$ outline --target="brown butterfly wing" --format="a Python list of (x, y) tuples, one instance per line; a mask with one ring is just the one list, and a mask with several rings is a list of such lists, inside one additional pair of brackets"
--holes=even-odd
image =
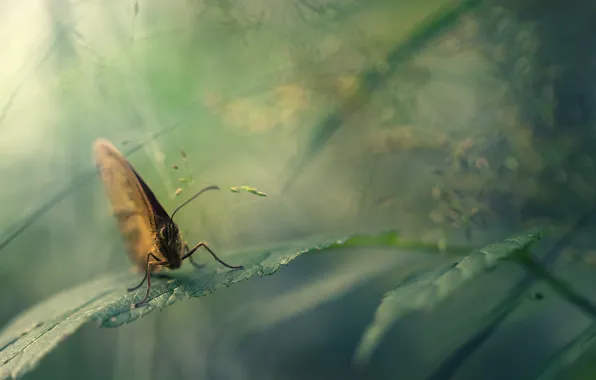
[[(167, 260), (170, 266), (174, 265), (174, 268), (179, 266), (180, 260), (179, 260), (183, 253), (183, 249), (182, 236), (175, 223), (159, 202), (152, 191), (137, 172), (129, 164), (143, 190), (143, 193), (150, 205), (153, 212), (153, 223), (155, 231), (160, 231), (164, 226), (169, 231), (173, 230), (167, 226), (172, 224), (177, 232), (175, 236), (170, 236), (165, 239), (173, 239), (169, 241), (165, 240), (160, 240), (163, 238), (157, 237), (155, 238), (159, 240), (157, 247), (163, 247), (160, 251), (161, 255)], [(172, 250), (172, 244), (176, 248)]]
[[(146, 267), (147, 254), (151, 252), (160, 260), (164, 259), (156, 245), (156, 216), (153, 211), (154, 207), (148, 198), (147, 193), (156, 202), (155, 197), (134, 170), (128, 161), (108, 140), (99, 139), (94, 142), (94, 155), (110, 203), (131, 258), (138, 268), (144, 271)], [(165, 212), (158, 202), (156, 210), (160, 213)], [(162, 266), (152, 266), (155, 273), (160, 270)]]
[(167, 222), (173, 222), (168, 214), (163, 207), (159, 202), (152, 191), (133, 167), (129, 164), (130, 169), (131, 169), (140, 185), (145, 196), (145, 198), (149, 204), (152, 211), (152, 218), (154, 227), (158, 230), (160, 226)]

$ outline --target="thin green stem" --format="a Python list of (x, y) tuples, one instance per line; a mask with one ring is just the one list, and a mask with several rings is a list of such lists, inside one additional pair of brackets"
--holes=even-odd
[(564, 299), (576, 306), (586, 314), (596, 319), (596, 306), (591, 303), (588, 299), (583, 296), (564, 280), (557, 277), (551, 273), (539, 262), (534, 259), (529, 252), (523, 252), (523, 254), (515, 258), (514, 260), (535, 276), (543, 281), (555, 292)]

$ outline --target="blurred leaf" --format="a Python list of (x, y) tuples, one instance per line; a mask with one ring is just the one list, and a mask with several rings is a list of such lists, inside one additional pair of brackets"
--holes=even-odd
[[(470, 357), (488, 341), (499, 329), (506, 320), (510, 320), (512, 315), (527, 298), (529, 292), (536, 281), (534, 273), (527, 273), (522, 279), (515, 284), (507, 297), (487, 313), (488, 319), (485, 325), (477, 331), (458, 347), (450, 353), (446, 359), (438, 366), (428, 378), (428, 380), (445, 380), (453, 378), (458, 371)], [(569, 228), (549, 227), (549, 235), (557, 235), (554, 243), (547, 254), (542, 257), (542, 265), (550, 265), (555, 262), (566, 247), (570, 246), (578, 235), (591, 233), (589, 228), (594, 210), (590, 209)]]
[(544, 229), (534, 229), (518, 237), (507, 239), (501, 243), (493, 244), (472, 253), (461, 260), (441, 269), (406, 281), (398, 288), (386, 293), (377, 310), (373, 321), (366, 329), (356, 350), (354, 360), (358, 364), (364, 364), (368, 362), (375, 349), (394, 322), (404, 315), (415, 310), (428, 309), (441, 302), (466, 283), (486, 270), (494, 268), (500, 260), (508, 258), (514, 254), (527, 249), (542, 237)]
[(596, 323), (592, 323), (589, 327), (582, 332), (578, 337), (566, 345), (549, 359), (547, 367), (536, 378), (539, 380), (551, 380), (557, 378), (561, 371), (579, 359), (591, 349), (596, 337)]
[(0, 379), (16, 378), (32, 369), (39, 361), (45, 355), (62, 340), (73, 333), (92, 317), (92, 308), (96, 306), (98, 301), (115, 289), (114, 284), (120, 284), (123, 278), (114, 276), (107, 276), (59, 294), (23, 313), (6, 328), (0, 335)]
[[(530, 254), (519, 258), (518, 261), (531, 273), (549, 285), (549, 287), (561, 297), (575, 306), (584, 313), (592, 318), (596, 318), (596, 307), (592, 304), (590, 300), (584, 297), (567, 282), (548, 272), (543, 265), (533, 259)], [(565, 346), (550, 358), (547, 362), (546, 368), (536, 377), (540, 380), (553, 379), (566, 367), (582, 357), (592, 346), (596, 337), (596, 323), (593, 323), (575, 339)]]
[[(379, 254), (361, 249), (356, 249), (347, 259), (334, 261), (332, 266), (323, 270), (318, 269), (319, 275), (311, 275), (308, 281), (286, 292), (258, 301), (253, 302), (237, 307), (231, 314), (226, 322), (226, 332), (225, 336), (217, 335), (217, 342), (232, 341), (234, 346), (247, 336), (273, 327), (312, 310), (322, 305), (336, 300), (373, 279), (390, 274), (392, 278), (405, 278), (418, 273), (424, 273), (431, 269), (444, 264), (450, 260), (447, 256), (427, 255), (420, 255), (419, 251), (406, 249), (395, 249)], [(345, 247), (351, 246), (346, 242)], [(370, 242), (374, 243), (371, 236)]]

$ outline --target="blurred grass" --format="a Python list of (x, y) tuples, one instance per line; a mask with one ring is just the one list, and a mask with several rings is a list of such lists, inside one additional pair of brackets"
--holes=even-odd
[[(93, 170), (89, 149), (95, 136), (111, 138), (123, 150), (178, 122), (178, 126), (129, 157), (170, 211), (181, 200), (174, 197), (178, 175), (170, 166), (180, 161), (179, 148), (185, 148), (197, 187), (213, 183), (226, 187), (245, 182), (268, 193), (267, 202), (223, 193), (187, 208), (178, 221), (189, 241), (208, 240), (220, 251), (322, 233), (400, 231), (400, 238), (433, 248), (445, 240), (449, 246), (479, 246), (541, 219), (566, 227), (593, 202), (591, 89), (590, 4), (575, 1), (565, 8), (553, 3), (482, 2), (474, 12), (466, 12), (420, 46), (405, 37), (443, 4), (469, 4), (435, 0), (420, 2), (355, 1), (209, 2), (140, 2), (136, 17), (132, 2), (51, 0), (44, 3), (25, 1), (2, 4), (0, 80), (5, 84), (0, 92), (0, 143), (2, 176), (0, 228), (3, 236), (67, 187), (77, 188), (56, 203), (2, 250), (0, 319), (6, 321), (33, 303), (65, 288), (129, 265), (98, 181), (78, 178)], [(286, 275), (185, 306), (179, 306), (128, 329), (99, 336), (92, 329), (67, 343), (30, 378), (97, 376), (132, 379), (154, 377), (261, 378), (276, 375), (359, 377), (344, 368), (361, 332), (383, 292), (395, 285), (399, 276), (389, 275), (293, 319), (251, 338), (241, 347), (221, 347), (212, 355), (203, 340), (212, 341), (225, 326), (218, 317), (249, 298), (265, 302), (288, 287), (307, 283), (317, 271), (330, 270), (348, 257), (309, 258)], [(419, 320), (409, 319), (395, 328), (369, 373), (381, 378), (397, 373), (420, 379), (478, 327), (482, 310), (488, 311), (519, 273), (506, 268), (488, 275), (435, 313)], [(458, 380), (485, 376), (516, 378), (579, 332), (561, 327), (586, 322), (562, 305), (559, 310), (544, 309), (505, 327), (460, 370)], [(343, 116), (342, 127), (315, 156), (301, 156), (319, 124), (345, 102), (362, 81), (358, 73), (388, 70), (387, 53), (400, 41), (415, 48), (396, 61), (398, 69)], [(282, 182), (292, 159), (314, 159), (291, 190), (284, 191)], [(533, 340), (542, 343), (528, 346), (521, 361), (501, 360), (511, 348)], [(585, 270), (573, 280), (590, 282), (591, 272)], [(469, 220), (479, 214), (487, 221), (483, 228)], [(273, 355), (278, 364), (267, 370), (266, 354)]]

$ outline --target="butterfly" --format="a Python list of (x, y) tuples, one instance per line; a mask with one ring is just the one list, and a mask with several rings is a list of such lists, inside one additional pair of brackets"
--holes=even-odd
[(206, 191), (213, 190), (220, 190), (218, 186), (212, 185), (202, 189), (175, 209), (170, 216), (159, 202), (153, 192), (129, 162), (117, 149), (114, 145), (105, 139), (99, 138), (92, 144), (96, 163), (115, 217), (131, 259), (138, 268), (145, 271), (144, 279), (136, 286), (127, 290), (131, 292), (139, 288), (147, 281), (147, 291), (143, 300), (133, 305), (138, 308), (147, 301), (151, 287), (151, 274), (159, 272), (162, 268), (175, 269), (181, 267), (182, 261), (189, 258), (192, 265), (198, 268), (202, 267), (193, 261), (192, 256), (199, 248), (204, 247), (220, 264), (233, 269), (243, 269), (243, 266), (232, 266), (221, 260), (204, 242), (200, 242), (191, 249), (183, 239), (179, 228), (173, 219), (178, 211)]

